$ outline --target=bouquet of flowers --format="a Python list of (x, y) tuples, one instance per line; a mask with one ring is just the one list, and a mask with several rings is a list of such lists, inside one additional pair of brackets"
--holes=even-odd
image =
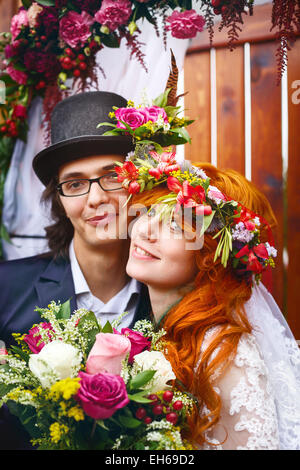
[(31, 436), (33, 445), (40, 449), (113, 449), (132, 450), (191, 449), (192, 447), (183, 437), (189, 415), (195, 405), (194, 399), (168, 382), (175, 384), (176, 377), (164, 355), (163, 329), (155, 333), (151, 322), (144, 320), (137, 322), (133, 329), (123, 328), (119, 333), (115, 328), (119, 320), (112, 324), (108, 322), (102, 328), (93, 312), (82, 309), (77, 310), (71, 316), (69, 302), (63, 304), (52, 302), (46, 309), (37, 309), (45, 321), (33, 326), (26, 335), (14, 334), (16, 345), (0, 351), (0, 405), (6, 403), (11, 413), (17, 416)]

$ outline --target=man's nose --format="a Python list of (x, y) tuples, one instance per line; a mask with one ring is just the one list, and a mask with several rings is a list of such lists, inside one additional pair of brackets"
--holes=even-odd
[(109, 197), (108, 192), (102, 189), (97, 181), (93, 181), (95, 182), (91, 182), (89, 194), (88, 192), (88, 205), (93, 206), (97, 206), (102, 203), (105, 203), (109, 201)]

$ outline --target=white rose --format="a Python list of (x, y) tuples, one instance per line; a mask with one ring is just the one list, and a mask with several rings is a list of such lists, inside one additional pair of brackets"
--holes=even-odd
[(169, 362), (165, 357), (162, 352), (156, 351), (145, 351), (141, 353), (134, 356), (133, 373), (138, 373), (147, 370), (157, 370), (151, 382), (145, 386), (147, 387), (151, 386), (151, 392), (155, 392), (166, 389), (168, 387), (167, 382), (170, 380), (174, 380), (176, 377)]
[(76, 376), (80, 367), (82, 357), (80, 351), (72, 345), (56, 340), (45, 345), (39, 353), (30, 355), (29, 363), (29, 367), (31, 371), (40, 381), (43, 388), (48, 388), (57, 381), (63, 379)]

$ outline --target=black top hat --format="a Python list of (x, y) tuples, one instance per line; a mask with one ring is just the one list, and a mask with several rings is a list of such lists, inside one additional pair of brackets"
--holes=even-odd
[(103, 136), (103, 133), (112, 128), (106, 126), (102, 126), (97, 129), (97, 125), (101, 122), (112, 122), (109, 116), (113, 106), (120, 107), (127, 107), (127, 100), (121, 96), (114, 93), (106, 92), (96, 91), (77, 94), (63, 100), (55, 106), (51, 118), (51, 145), (40, 152), (36, 155), (33, 161), (33, 168), (36, 174), (43, 184), (47, 185), (53, 176), (57, 175), (59, 167), (65, 163), (82, 158), (94, 155), (109, 154), (127, 155), (129, 151), (133, 150), (133, 143), (131, 138), (126, 136)]

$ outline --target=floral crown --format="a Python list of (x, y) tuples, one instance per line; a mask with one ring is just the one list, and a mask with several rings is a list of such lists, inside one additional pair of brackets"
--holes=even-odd
[[(181, 209), (192, 208), (194, 217), (203, 216), (201, 232), (212, 234), (213, 238), (218, 240), (214, 261), (219, 257), (225, 268), (229, 261), (238, 275), (243, 275), (247, 277), (254, 275), (257, 281), (261, 279), (261, 274), (268, 266), (275, 267), (274, 259), (277, 254), (274, 244), (270, 227), (265, 219), (237, 202), (229, 198), (218, 189), (210, 184), (210, 179), (203, 170), (192, 165), (186, 161), (181, 165), (176, 161), (176, 153), (170, 149), (166, 149), (161, 153), (143, 148), (138, 145), (135, 152), (129, 155), (123, 164), (119, 163), (115, 168), (118, 180), (131, 195), (148, 191), (157, 186), (165, 184), (170, 191), (168, 195), (158, 198), (157, 203), (166, 205), (171, 211), (177, 212)], [(260, 240), (261, 231), (263, 227), (267, 229), (268, 241), (263, 244)]]
[[(152, 102), (135, 107), (133, 103), (129, 102), (127, 108), (115, 108), (110, 117), (115, 118), (115, 123), (103, 123), (99, 125), (110, 125), (112, 129), (103, 135), (131, 135), (135, 143), (135, 151), (129, 154), (124, 163), (116, 162), (117, 179), (129, 193), (130, 197), (134, 194), (142, 193), (162, 184), (166, 185), (170, 191), (168, 195), (158, 198), (157, 203), (165, 205), (167, 213), (175, 214), (182, 208), (192, 208), (193, 217), (203, 216), (201, 234), (211, 233), (214, 239), (219, 239), (215, 254), (214, 262), (219, 256), (224, 267), (230, 262), (236, 273), (245, 277), (255, 276), (256, 281), (260, 280), (262, 272), (269, 266), (275, 267), (274, 259), (277, 254), (269, 224), (265, 219), (224, 194), (217, 188), (210, 184), (210, 179), (203, 170), (192, 165), (186, 161), (180, 165), (176, 160), (175, 145), (191, 142), (186, 128), (192, 121), (180, 116), (180, 109), (177, 105), (178, 96), (167, 86), (172, 84), (169, 79), (165, 92)], [(264, 243), (260, 242), (261, 233), (263, 228), (267, 229), (268, 241)]]

